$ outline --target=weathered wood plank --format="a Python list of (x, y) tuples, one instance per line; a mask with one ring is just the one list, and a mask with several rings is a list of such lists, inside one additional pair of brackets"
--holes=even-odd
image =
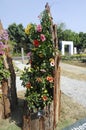
[(27, 116), (23, 116), (23, 125), (22, 130), (31, 130), (30, 125), (31, 125), (30, 122), (30, 117), (27, 118)]
[(4, 111), (4, 106), (2, 102), (2, 97), (0, 97), (0, 119), (4, 119), (5, 118)]
[(8, 80), (4, 80), (6, 79), (2, 80), (1, 85), (2, 83), (1, 89), (2, 87), (2, 102), (4, 110), (4, 116), (5, 118), (9, 117), (11, 112), (10, 105), (9, 96), (8, 98), (9, 93)]

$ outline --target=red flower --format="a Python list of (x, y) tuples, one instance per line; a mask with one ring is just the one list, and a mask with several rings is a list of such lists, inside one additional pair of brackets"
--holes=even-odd
[(39, 45), (39, 41), (38, 40), (34, 40), (33, 43), (35, 47), (38, 47)]

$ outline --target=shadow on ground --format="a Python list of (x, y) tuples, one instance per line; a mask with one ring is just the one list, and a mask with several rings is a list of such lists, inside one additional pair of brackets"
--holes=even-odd
[(18, 104), (15, 109), (11, 114), (11, 115), (8, 119), (4, 119), (0, 120), (0, 130), (21, 130), (22, 129), (22, 125), (23, 119), (22, 121), (23, 117), (23, 111), (24, 99), (22, 99), (18, 98)]

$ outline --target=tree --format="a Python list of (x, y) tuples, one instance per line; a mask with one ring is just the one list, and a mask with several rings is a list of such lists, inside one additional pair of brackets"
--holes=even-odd
[[(20, 52), (21, 51), (21, 47), (23, 47), (25, 51), (27, 52), (27, 47), (28, 47), (27, 40), (29, 42), (27, 35), (25, 34), (25, 31), (24, 31), (25, 30), (22, 24), (16, 25), (16, 23), (14, 23), (8, 27), (9, 38), (10, 38), (10, 41), (13, 41), (13, 43), (16, 43), (16, 44), (14, 44), (14, 50), (15, 52)], [(11, 43), (12, 43), (12, 42)]]
[(86, 33), (80, 32), (79, 35), (80, 38), (80, 42), (79, 49), (84, 50), (86, 47)]
[(74, 32), (70, 30), (66, 30), (68, 29), (64, 30), (60, 29), (62, 28), (58, 28), (57, 33), (58, 31), (58, 35), (59, 47), (61, 50), (60, 41), (64, 40), (65, 41), (73, 41), (75, 48), (76, 46), (79, 51), (80, 43), (80, 39), (79, 34)]

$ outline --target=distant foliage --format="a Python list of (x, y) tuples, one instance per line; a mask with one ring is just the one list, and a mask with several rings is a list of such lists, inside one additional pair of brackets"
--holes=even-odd
[(80, 32), (81, 33), (77, 33), (69, 29), (65, 29), (64, 26), (64, 24), (62, 23), (57, 26), (58, 28), (57, 27), (58, 38), (59, 44), (59, 48), (61, 51), (60, 41), (64, 40), (65, 41), (73, 41), (75, 48), (76, 46), (79, 54), (80, 51), (84, 51), (86, 47), (86, 33)]
[(18, 53), (22, 52), (21, 51), (22, 46), (23, 47), (25, 52), (27, 53), (27, 51), (30, 45), (30, 42), (25, 32), (25, 30), (22, 24), (16, 25), (18, 24), (14, 23), (10, 25), (9, 25), (8, 29), (10, 44), (12, 44), (13, 48), (13, 52)]

